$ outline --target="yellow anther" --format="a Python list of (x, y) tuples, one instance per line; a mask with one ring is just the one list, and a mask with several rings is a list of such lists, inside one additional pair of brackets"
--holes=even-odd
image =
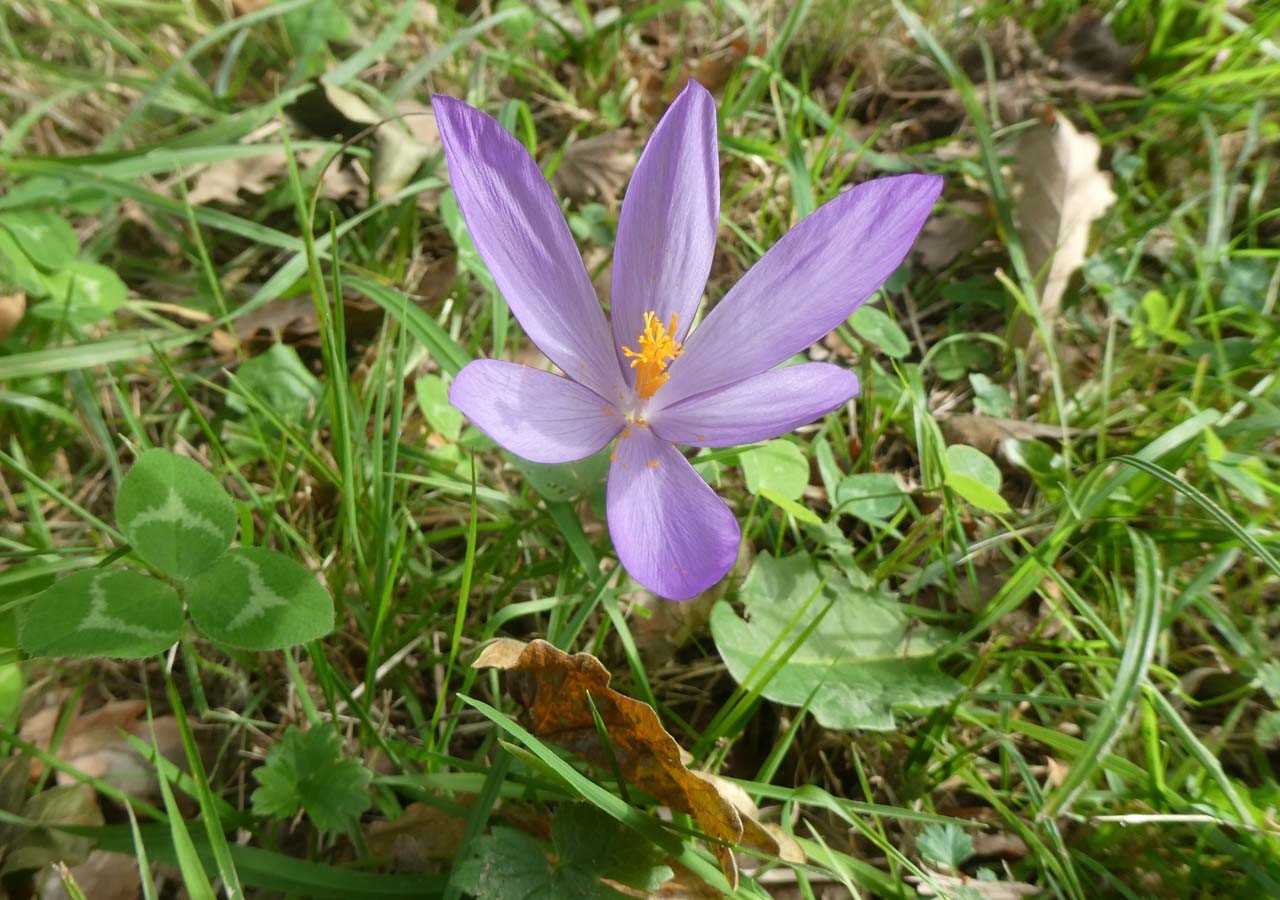
[(637, 370), (636, 389), (641, 399), (649, 399), (670, 378), (667, 369), (671, 361), (683, 354), (682, 344), (676, 341), (673, 336), (676, 332), (678, 319), (676, 313), (672, 313), (670, 326), (665, 327), (652, 310), (644, 314), (644, 329), (638, 337), (639, 350), (635, 351), (625, 346), (622, 350), (624, 356), (631, 359), (631, 367)]

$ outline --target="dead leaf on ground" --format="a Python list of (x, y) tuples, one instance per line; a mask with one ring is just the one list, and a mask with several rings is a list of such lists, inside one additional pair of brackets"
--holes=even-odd
[[(198, 206), (216, 202), (228, 207), (242, 203), (242, 195), (261, 196), (286, 179), (289, 163), (283, 148), (264, 148), (264, 152), (250, 156), (227, 159), (211, 164), (197, 174), (188, 195), (190, 203)], [(320, 182), (320, 195), (332, 201), (364, 194), (364, 185), (358, 174), (339, 158), (327, 163)], [(304, 170), (318, 163), (331, 152), (321, 148), (302, 148), (294, 153), (298, 168)]]
[(608, 131), (591, 137), (576, 140), (566, 148), (550, 181), (558, 196), (565, 196), (577, 202), (599, 201), (613, 208), (627, 183), (636, 162), (637, 139), (630, 130), (625, 128)]
[(366, 826), (366, 839), (372, 856), (392, 859), (398, 872), (419, 873), (429, 871), (430, 861), (455, 856), (461, 848), (466, 822), (439, 809), (416, 801), (407, 806), (398, 818), (392, 821), (375, 821)]
[(991, 881), (965, 876), (953, 876), (930, 871), (931, 884), (926, 884), (918, 876), (908, 876), (907, 880), (916, 884), (919, 896), (948, 898), (962, 895), (981, 898), (985, 900), (1017, 900), (1040, 893), (1042, 888), (1025, 882), (1015, 881)]
[(1038, 440), (1043, 439), (1060, 440), (1065, 436), (1076, 436), (1084, 432), (1080, 429), (1046, 424), (979, 414), (957, 414), (938, 417), (944, 435), (949, 443), (964, 443), (977, 448), (990, 455), (1006, 440)]
[[(141, 877), (136, 859), (129, 855), (98, 850), (94, 850), (85, 861), (67, 871), (67, 876), (80, 890), (83, 896), (97, 900), (136, 900), (141, 890)], [(40, 900), (69, 900), (72, 895), (65, 880), (61, 878), (49, 877)]]
[(947, 267), (962, 254), (976, 246), (983, 238), (986, 224), (981, 221), (986, 208), (984, 202), (963, 199), (953, 203), (941, 214), (930, 217), (921, 231), (911, 251), (911, 257), (914, 264), (929, 272), (938, 272)]
[[(1017, 146), (1014, 169), (1021, 188), (1015, 211), (1020, 238), (1031, 270), (1040, 283), (1040, 312), (1047, 326), (1052, 327), (1060, 316), (1062, 300), (1070, 277), (1084, 264), (1091, 224), (1103, 215), (1116, 199), (1110, 185), (1110, 175), (1099, 170), (1100, 143), (1094, 134), (1079, 132), (1066, 117), (1058, 115), (1051, 123), (1042, 120), (1022, 135)], [(1014, 338), (1027, 347), (1033, 346), (1034, 330), (1024, 318)]]
[(13, 294), (0, 296), (0, 340), (5, 340), (10, 336), (21, 322), (25, 314), (26, 306), (26, 297), (24, 293), (18, 292)]
[[(129, 795), (152, 802), (159, 802), (160, 796), (153, 765), (123, 737), (121, 731), (131, 734), (147, 743), (151, 744), (151, 725), (143, 718), (146, 708), (145, 700), (115, 701), (85, 715), (73, 713), (57, 748), (57, 756), (83, 774), (103, 779)], [(22, 725), (20, 736), (44, 750), (49, 750), (61, 709), (52, 705), (29, 717)], [(177, 765), (185, 766), (186, 760), (177, 721), (172, 715), (154, 718), (155, 737), (162, 755)], [(71, 785), (79, 783), (77, 779), (60, 770), (56, 776), (58, 784)], [(37, 777), (44, 767), (39, 760), (31, 760), (32, 776)]]
[[(525, 709), (519, 720), (537, 737), (569, 751), (601, 769), (611, 770), (615, 762), (622, 777), (673, 809), (693, 816), (707, 835), (717, 841), (709, 846), (735, 889), (738, 872), (731, 848), (751, 837), (757, 839), (756, 848), (775, 857), (780, 851), (776, 841), (755, 822), (750, 835), (744, 834), (744, 820), (733, 803), (723, 795), (711, 776), (686, 769), (678, 743), (662, 726), (655, 711), (646, 704), (608, 688), (611, 676), (599, 660), (587, 653), (568, 654), (541, 640), (525, 643), (510, 639), (498, 639), (484, 648), (472, 667), (504, 669), (509, 694)], [(608, 732), (610, 747), (602, 745), (593, 714), (593, 704)]]

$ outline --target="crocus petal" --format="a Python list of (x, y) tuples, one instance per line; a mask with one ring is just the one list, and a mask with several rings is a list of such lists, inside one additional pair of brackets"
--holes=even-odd
[(736, 284), (684, 344), (684, 355), (671, 364), (669, 381), (653, 398), (664, 407), (684, 398), (735, 382), (769, 369), (820, 339), (844, 320), (891, 275), (905, 257), (942, 189), (942, 178), (928, 175), (902, 175), (865, 182), (823, 205), (784, 236)]
[(718, 223), (719, 183), (715, 105), (709, 91), (691, 79), (661, 120), (645, 148), (625, 194), (618, 225), (610, 293), (612, 328), (618, 347), (634, 346), (644, 326), (644, 312), (653, 311), (666, 326), (674, 312), (679, 316), (675, 339), (681, 340), (691, 324), (704, 290), (714, 253)]
[(741, 533), (734, 515), (673, 445), (655, 436), (649, 428), (632, 426), (620, 436), (608, 479), (607, 512), (609, 528), (619, 560), (633, 578), (656, 595), (673, 600), (688, 600), (717, 582), (731, 569), (737, 555)]
[(531, 340), (568, 375), (606, 397), (617, 397), (625, 384), (603, 312), (566, 222), (547, 182), (528, 152), (493, 118), (456, 99), (436, 95), (433, 105), (454, 191), (472, 239), (511, 310)]
[(700, 446), (725, 447), (765, 440), (787, 433), (836, 409), (859, 392), (859, 380), (854, 373), (829, 364), (809, 363), (769, 371), (725, 387), (692, 396), (650, 414), (647, 421), (657, 435), (671, 442)]
[(464, 413), (479, 428), (507, 450), (525, 459), (540, 463), (563, 463), (590, 456), (602, 448), (617, 434), (623, 423), (621, 417), (593, 391), (568, 379), (552, 373), (498, 360), (476, 360), (467, 364), (454, 379), (449, 392), (450, 402)]

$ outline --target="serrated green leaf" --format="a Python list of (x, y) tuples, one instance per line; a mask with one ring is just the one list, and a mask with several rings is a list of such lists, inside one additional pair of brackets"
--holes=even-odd
[(186, 592), (189, 612), (196, 627), (211, 639), (229, 646), (254, 650), (282, 649), (319, 638), (331, 631), (334, 623), (333, 602), (326, 588), (305, 568), (287, 557), (266, 549), (241, 547), (230, 550), (205, 570), (187, 581)]
[[(774, 654), (781, 654), (824, 609), (831, 608), (793, 654), (770, 678), (761, 691), (767, 699), (800, 708), (813, 697), (809, 709), (823, 727), (834, 730), (894, 728), (894, 708), (924, 709), (942, 705), (956, 695), (962, 685), (939, 670), (935, 653), (949, 637), (940, 629), (915, 626), (892, 594), (878, 588), (855, 572), (848, 578), (828, 568), (821, 573), (803, 552), (776, 559), (766, 553), (758, 557), (741, 591), (748, 619), (738, 618), (730, 604), (722, 601), (713, 607), (710, 621), (713, 638), (732, 676), (741, 683), (752, 673), (768, 672), (775, 660), (762, 658), (772, 645)], [(821, 595), (800, 612), (819, 588), (823, 574), (829, 577)]]
[(253, 811), (258, 815), (286, 819), (302, 808), (319, 831), (336, 831), (348, 828), (371, 804), (370, 786), (373, 775), (359, 759), (344, 756), (341, 738), (331, 727), (318, 726), (304, 732), (295, 726), (289, 726), (280, 741), (270, 748), (265, 765), (253, 771), (259, 786), (252, 794)]
[(974, 845), (969, 835), (962, 827), (952, 824), (943, 825), (930, 824), (924, 829), (917, 841), (917, 848), (924, 859), (934, 864), (957, 872), (963, 864), (974, 855)]
[(605, 878), (647, 893), (656, 891), (661, 884), (673, 877), (673, 870), (663, 863), (665, 853), (613, 818), (588, 803), (570, 803), (559, 806), (552, 821), (552, 836), (557, 858), (564, 864), (573, 866), (592, 879)]
[(767, 490), (790, 500), (799, 500), (809, 480), (809, 465), (803, 452), (794, 442), (778, 439), (743, 451), (739, 456), (748, 489), (755, 495)]
[(21, 648), (32, 656), (142, 658), (162, 652), (180, 638), (183, 621), (182, 602), (174, 589), (160, 581), (135, 572), (119, 569), (94, 569), (75, 573), (61, 580), (34, 598), (26, 610), (19, 637)]
[(966, 445), (952, 445), (947, 447), (945, 453), (947, 468), (946, 483), (967, 502), (985, 511), (997, 513), (1008, 513), (1012, 509), (1000, 494), (1002, 479), (999, 469), (989, 457), (976, 448)]
[(168, 575), (185, 579), (206, 568), (229, 548), (236, 529), (236, 515), (234, 505), (215, 479), (197, 462), (162, 449), (145, 452), (122, 481), (116, 501), (116, 519), (137, 553), (146, 562)]
[(0, 218), (0, 227), (9, 233), (28, 258), (39, 267), (47, 271), (55, 271), (73, 261), (78, 253), (78, 239), (70, 224), (54, 213), (30, 209), (6, 211)]
[(903, 505), (904, 495), (895, 478), (888, 473), (860, 473), (845, 476), (838, 482), (833, 500), (837, 512), (875, 523), (883, 522), (893, 516)]
[(910, 344), (906, 335), (887, 313), (873, 306), (863, 305), (854, 312), (850, 322), (851, 326), (857, 335), (876, 346), (886, 355), (894, 359), (905, 357), (910, 351)]

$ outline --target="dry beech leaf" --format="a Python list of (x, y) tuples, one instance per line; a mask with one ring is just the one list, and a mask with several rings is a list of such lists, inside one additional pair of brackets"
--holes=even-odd
[(613, 207), (629, 179), (636, 160), (636, 139), (628, 129), (615, 129), (587, 138), (577, 140), (566, 148), (550, 181), (558, 196), (566, 196), (578, 203), (595, 200)]
[(465, 821), (424, 803), (416, 802), (408, 805), (395, 821), (374, 821), (366, 827), (366, 837), (369, 849), (374, 856), (393, 859), (397, 872), (419, 873), (428, 871), (431, 860), (452, 857), (460, 851), (466, 825)]
[(991, 881), (965, 876), (954, 876), (930, 871), (930, 879), (933, 885), (924, 883), (916, 876), (908, 876), (908, 880), (916, 884), (918, 894), (923, 897), (949, 897), (967, 896), (981, 898), (981, 900), (1015, 900), (1041, 893), (1042, 887), (1019, 881)]
[[(689, 770), (683, 762), (681, 748), (663, 727), (651, 706), (610, 689), (611, 675), (599, 660), (587, 653), (568, 654), (539, 639), (527, 644), (510, 639), (498, 639), (484, 648), (472, 667), (505, 670), (508, 693), (524, 708), (519, 721), (537, 737), (569, 751), (601, 769), (609, 770), (615, 760), (622, 777), (673, 809), (693, 816), (707, 835), (719, 842), (709, 846), (732, 885), (737, 886), (737, 867), (731, 848), (750, 839), (759, 850), (777, 857), (780, 848), (770, 834), (752, 820), (749, 833), (744, 833), (744, 819), (733, 802), (722, 793), (715, 776)], [(592, 711), (593, 704), (608, 732), (612, 753), (602, 745)]]
[[(158, 802), (160, 798), (153, 765), (126, 741), (121, 732), (127, 732), (151, 744), (151, 725), (143, 718), (146, 708), (145, 700), (115, 701), (85, 715), (73, 714), (57, 748), (57, 756), (82, 773), (105, 780), (133, 797)], [(186, 761), (177, 721), (172, 715), (154, 718), (155, 736), (162, 756), (183, 767)], [(28, 718), (23, 724), (19, 735), (44, 750), (49, 749), (60, 710), (56, 706), (46, 708)], [(55, 777), (61, 786), (81, 783), (69, 773), (59, 771)], [(31, 762), (33, 778), (42, 771), (42, 765), (37, 759)]]
[[(1115, 201), (1108, 174), (1099, 170), (1100, 143), (1094, 134), (1079, 132), (1066, 117), (1057, 115), (1052, 123), (1040, 122), (1022, 134), (1015, 153), (1015, 172), (1021, 188), (1015, 211), (1019, 232), (1031, 271), (1040, 280), (1040, 310), (1046, 323), (1052, 325), (1059, 317), (1062, 299), (1071, 275), (1084, 264), (1090, 227)], [(1027, 346), (1033, 334), (1029, 323), (1023, 324), (1019, 338)]]
[(21, 322), (25, 314), (26, 306), (26, 297), (24, 293), (19, 292), (9, 295), (0, 295), (0, 340), (5, 340), (10, 336)]

